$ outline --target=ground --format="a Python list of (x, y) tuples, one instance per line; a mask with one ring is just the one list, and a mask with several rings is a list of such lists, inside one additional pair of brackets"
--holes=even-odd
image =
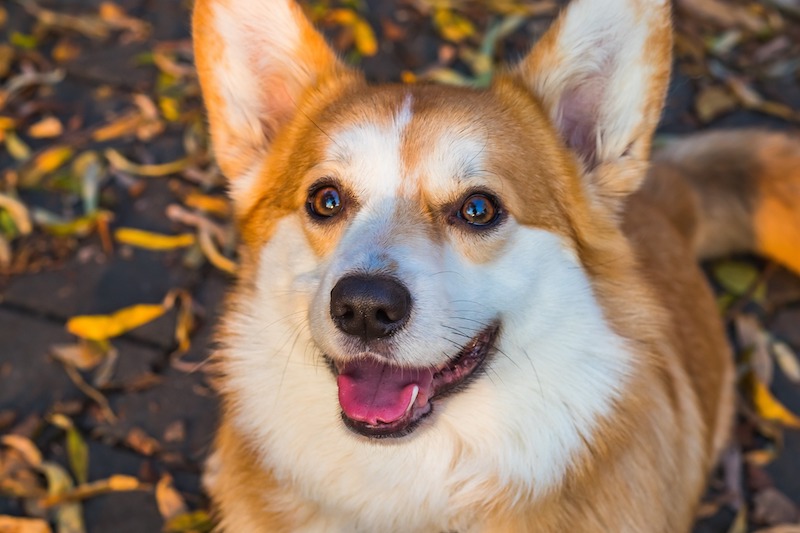
[[(207, 531), (208, 503), (198, 481), (216, 424), (217, 404), (205, 370), (216, 318), (235, 269), (235, 246), (222, 179), (209, 157), (203, 116), (191, 63), (188, 0), (51, 0), (0, 2), (0, 439), (0, 531), (42, 531), (40, 518), (64, 532)], [(800, 280), (777, 266), (751, 257), (729, 258), (706, 265), (737, 352), (742, 379), (737, 430), (738, 451), (730, 454), (699, 511), (698, 533), (745, 532), (791, 523), (800, 532), (800, 433), (794, 412), (800, 412), (800, 369), (793, 351), (800, 350)], [(797, 129), (800, 116), (800, 0), (680, 0), (676, 2), (676, 63), (658, 142), (695, 130), (756, 125), (776, 129)], [(312, 1), (304, 5), (347, 60), (360, 65), (372, 80), (486, 84), (497, 61), (516, 60), (545, 29), (561, 3), (548, 0), (467, 2), (424, 0)]]

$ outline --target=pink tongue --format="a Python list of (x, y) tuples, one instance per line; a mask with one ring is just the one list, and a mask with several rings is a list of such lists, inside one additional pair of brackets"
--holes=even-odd
[(370, 359), (350, 362), (341, 370), (337, 379), (339, 401), (343, 411), (348, 418), (374, 425), (378, 423), (391, 423), (401, 419), (406, 412), (413, 398), (415, 385), (419, 389), (415, 404), (422, 405), (428, 401), (432, 379), (432, 372), (427, 369), (412, 369), (396, 367)]

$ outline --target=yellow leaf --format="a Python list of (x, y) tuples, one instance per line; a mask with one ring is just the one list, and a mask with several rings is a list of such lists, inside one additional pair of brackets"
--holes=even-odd
[(39, 519), (12, 517), (13, 516), (0, 515), (0, 532), (5, 533), (51, 533), (51, 529), (46, 521)]
[(108, 479), (107, 484), (108, 488), (113, 491), (129, 491), (139, 489), (141, 484), (138, 479), (134, 477), (125, 475), (113, 475)]
[(368, 22), (360, 18), (355, 23), (353, 27), (355, 44), (356, 48), (362, 56), (372, 56), (376, 54), (378, 50), (378, 44), (374, 33)]
[(207, 512), (199, 510), (177, 516), (167, 522), (163, 527), (163, 531), (170, 533), (175, 533), (199, 531), (213, 531), (213, 525)]
[(167, 97), (161, 97), (159, 100), (159, 107), (164, 118), (170, 122), (175, 122), (179, 120), (181, 115), (179, 102), (175, 98)]
[(5, 116), (0, 116), (0, 130), (8, 130), (13, 129), (16, 125), (16, 120), (13, 118)]
[(31, 155), (31, 149), (12, 131), (7, 131), (5, 134), (5, 145), (8, 152), (13, 158), (19, 161), (27, 160)]
[(11, 217), (18, 231), (23, 235), (29, 234), (32, 230), (29, 212), (26, 206), (18, 200), (7, 195), (0, 193), (0, 209), (4, 209)]
[(767, 386), (757, 379), (751, 371), (745, 378), (745, 385), (749, 391), (752, 403), (758, 414), (763, 418), (767, 420), (779, 423), (785, 426), (800, 429), (800, 418), (791, 412), (774, 397)]
[(55, 146), (45, 150), (37, 155), (21, 175), (21, 181), (28, 186), (36, 185), (44, 176), (55, 171), (68, 161), (74, 155), (74, 150), (66, 146)]
[(167, 522), (177, 516), (184, 514), (188, 511), (186, 504), (182, 496), (174, 487), (172, 481), (172, 477), (168, 474), (164, 474), (156, 485), (155, 493), (157, 505), (162, 518)]
[(187, 233), (176, 235), (166, 235), (130, 228), (118, 228), (115, 232), (115, 237), (118, 242), (137, 247), (153, 250), (167, 250), (186, 247), (192, 245), (197, 241), (193, 234)]
[(51, 117), (46, 117), (30, 126), (28, 130), (28, 135), (33, 138), (51, 138), (59, 136), (63, 133), (63, 125), (56, 117), (50, 116)]
[(460, 42), (472, 36), (476, 31), (474, 25), (466, 18), (446, 8), (439, 8), (434, 12), (433, 20), (441, 35), (446, 39), (453, 42)]
[(74, 152), (72, 148), (64, 146), (57, 146), (48, 149), (39, 154), (34, 161), (35, 168), (44, 173), (49, 173), (55, 171), (71, 158)]
[(347, 26), (352, 26), (357, 21), (359, 17), (353, 10), (342, 8), (338, 8), (330, 11), (326, 17), (326, 19), (332, 23)]
[(223, 217), (229, 216), (230, 210), (230, 205), (229, 201), (223, 198), (192, 192), (184, 199), (184, 202), (187, 206), (214, 214)]
[(86, 339), (98, 341), (116, 337), (141, 326), (158, 318), (164, 314), (168, 308), (162, 304), (139, 304), (118, 311), (110, 315), (87, 315), (71, 318), (67, 323), (67, 330), (74, 335)]
[(189, 159), (185, 158), (167, 163), (148, 165), (142, 165), (136, 164), (128, 160), (117, 151), (113, 149), (107, 149), (104, 153), (106, 157), (113, 167), (125, 172), (140, 176), (157, 177), (173, 174), (183, 171), (189, 165)]

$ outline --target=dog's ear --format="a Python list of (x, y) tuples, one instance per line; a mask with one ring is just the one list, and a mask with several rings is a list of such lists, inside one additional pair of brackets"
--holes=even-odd
[(671, 65), (671, 32), (669, 0), (573, 0), (523, 61), (516, 67), (515, 72), (540, 101), (561, 138), (576, 155), (588, 179), (588, 184), (602, 198), (609, 198), (613, 204), (622, 196), (635, 190), (644, 175), (652, 137), (661, 113)]
[(213, 145), (218, 164), (225, 175), (229, 178), (234, 199), (247, 193), (243, 177), (259, 160), (263, 159), (280, 128), (292, 118), (302, 100), (309, 91), (320, 86), (326, 78), (335, 78), (347, 71), (319, 33), (313, 27), (294, 0), (196, 0), (193, 16), (193, 34), (196, 65), (209, 118)]

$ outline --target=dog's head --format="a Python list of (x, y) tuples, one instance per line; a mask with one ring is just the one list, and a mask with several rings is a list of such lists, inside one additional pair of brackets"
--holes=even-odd
[[(621, 238), (616, 219), (622, 201), (642, 180), (668, 77), (670, 48), (668, 5), (665, 0), (575, 0), (520, 65), (497, 76), (490, 90), (481, 91), (423, 85), (373, 86), (339, 61), (290, 0), (197, 0), (194, 22), (196, 57), (218, 162), (229, 179), (243, 241), (243, 277), (224, 327), (225, 393), (238, 424), (261, 446), (278, 475), (301, 477), (287, 465), (302, 464), (301, 438), (311, 439), (321, 461), (361, 460), (378, 474), (397, 459), (395, 471), (422, 468), (437, 472), (453, 469), (454, 454), (469, 455), (497, 478), (515, 477), (545, 485), (557, 479), (599, 418), (608, 413), (633, 363), (607, 318), (594, 283), (604, 267), (595, 266)], [(438, 463), (425, 457), (425, 446), (436, 446), (438, 456)]]

